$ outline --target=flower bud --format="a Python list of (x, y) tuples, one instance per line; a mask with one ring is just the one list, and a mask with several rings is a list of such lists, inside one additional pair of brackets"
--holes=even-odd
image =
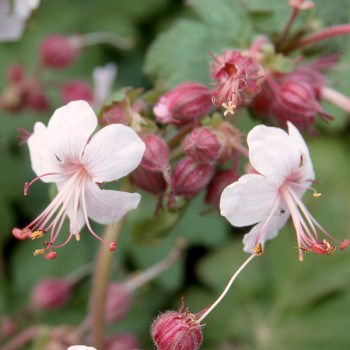
[(72, 101), (80, 100), (84, 100), (89, 103), (93, 103), (94, 99), (94, 96), (92, 90), (89, 85), (85, 82), (80, 80), (76, 80), (67, 83), (63, 85), (62, 92), (62, 99), (64, 103), (65, 104), (66, 104)]
[(200, 324), (196, 322), (197, 320), (196, 315), (189, 313), (187, 309), (184, 313), (181, 313), (183, 306), (183, 302), (179, 312), (171, 311), (160, 315), (155, 321), (152, 326), (152, 334), (154, 342), (158, 350), (195, 350), (199, 348), (202, 340), (202, 336), (200, 328)]
[(1, 340), (8, 337), (12, 335), (18, 330), (18, 326), (17, 325), (13, 320), (6, 316), (1, 316), (0, 319), (0, 340)]
[(24, 67), (20, 64), (14, 64), (10, 66), (7, 71), (7, 77), (9, 82), (12, 83), (17, 83), (23, 80), (25, 75)]
[(140, 348), (140, 344), (137, 338), (131, 334), (127, 333), (122, 333), (118, 334), (108, 338), (105, 343), (105, 350), (131, 350), (138, 349)]
[(209, 205), (213, 205), (219, 209), (219, 205), (221, 194), (226, 187), (234, 182), (238, 180), (239, 176), (235, 170), (231, 169), (225, 169), (227, 170), (222, 170), (216, 173), (210, 182), (207, 188), (207, 191), (204, 202)]
[(160, 98), (154, 107), (153, 111), (159, 122), (172, 124), (181, 125), (193, 122), (204, 116), (212, 110), (211, 92), (207, 87), (201, 84), (192, 82), (187, 82), (178, 85), (169, 92), (162, 96)]
[(149, 134), (143, 138), (144, 143), (145, 141), (146, 148), (140, 165), (144, 168), (148, 170), (157, 172), (166, 171), (170, 169), (170, 165), (168, 160), (168, 156), (169, 152), (166, 142), (155, 134)]
[(131, 174), (131, 179), (140, 189), (155, 195), (160, 195), (166, 192), (167, 187), (167, 183), (162, 172), (155, 172), (147, 169), (141, 166), (137, 167)]
[(107, 293), (106, 297), (105, 314), (105, 318), (108, 323), (117, 322), (124, 318), (128, 314), (131, 304), (131, 297), (130, 293), (126, 290), (122, 284), (117, 283), (113, 282), (108, 285)]
[(74, 62), (77, 57), (80, 50), (80, 46), (77, 41), (75, 37), (71, 37), (60, 35), (53, 35), (48, 37), (41, 43), (40, 50), (41, 60), (44, 65), (55, 69), (59, 69), (66, 68)]
[(174, 192), (177, 195), (189, 196), (194, 195), (201, 191), (209, 182), (214, 172), (215, 166), (210, 163), (199, 163), (188, 157), (185, 157), (176, 164), (172, 176), (172, 181)]
[(44, 310), (51, 310), (58, 309), (66, 304), (70, 298), (71, 295), (69, 282), (63, 279), (53, 279), (49, 278), (40, 281), (34, 288), (31, 295), (31, 302), (34, 307)]
[(207, 127), (201, 127), (199, 128), (195, 128), (191, 133), (185, 140), (184, 145), (184, 150), (188, 157), (189, 157), (196, 161), (206, 163), (210, 163), (214, 161), (219, 157), (221, 146), (220, 142), (219, 142), (215, 132), (211, 128)]
[(101, 118), (99, 118), (99, 123), (103, 125), (105, 124), (109, 125), (110, 124), (120, 124), (129, 125), (130, 121), (130, 116), (127, 112), (124, 106), (120, 103), (113, 103), (113, 104), (105, 109)]

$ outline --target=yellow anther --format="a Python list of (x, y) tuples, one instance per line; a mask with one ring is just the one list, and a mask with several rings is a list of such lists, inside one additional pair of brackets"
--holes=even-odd
[(30, 236), (30, 239), (35, 240), (33, 239), (37, 239), (43, 237), (44, 231), (40, 230), (38, 230), (34, 231)]
[(34, 256), (37, 256), (45, 253), (45, 249), (36, 249), (34, 252)]
[(253, 248), (253, 252), (254, 251), (256, 255), (261, 256), (263, 253), (263, 247), (261, 243), (259, 243)]
[(234, 114), (234, 110), (235, 110), (237, 106), (230, 100), (229, 99), (228, 104), (224, 103), (221, 105), (227, 110), (224, 112), (224, 116), (226, 116), (229, 112), (232, 116)]
[(322, 193), (314, 192), (313, 195), (313, 197), (319, 197), (323, 194)]

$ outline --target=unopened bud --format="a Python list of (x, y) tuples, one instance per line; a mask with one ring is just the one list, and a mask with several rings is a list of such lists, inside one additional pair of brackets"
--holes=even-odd
[(195, 128), (191, 133), (185, 140), (184, 145), (184, 150), (188, 157), (189, 157), (196, 161), (206, 163), (210, 163), (216, 160), (219, 156), (221, 146), (215, 132), (211, 128), (207, 127), (201, 127), (199, 128)]
[(210, 163), (199, 163), (188, 157), (185, 157), (176, 164), (172, 176), (172, 181), (174, 192), (177, 195), (189, 196), (197, 194), (201, 190), (208, 184), (214, 172), (215, 166)]
[(68, 102), (79, 100), (84, 100), (89, 103), (93, 103), (94, 99), (93, 91), (92, 90), (89, 85), (85, 82), (80, 80), (76, 80), (67, 83), (63, 86), (62, 91), (62, 99), (65, 104), (70, 103)]
[(43, 64), (47, 66), (55, 69), (59, 69), (66, 68), (74, 62), (77, 57), (80, 50), (79, 46), (75, 38), (61, 35), (53, 35), (46, 38), (42, 43), (40, 48), (41, 60)]
[(134, 335), (127, 333), (121, 333), (119, 334), (118, 334), (108, 338), (105, 343), (105, 349), (108, 350), (131, 350), (138, 349), (140, 348), (140, 344), (138, 340)]
[(120, 124), (129, 125), (130, 120), (130, 116), (127, 112), (125, 108), (122, 103), (115, 103), (105, 109), (101, 118), (99, 118), (99, 123), (102, 124), (114, 124), (118, 123)]
[(152, 329), (152, 334), (154, 342), (158, 350), (195, 350), (199, 348), (202, 340), (202, 334), (200, 328), (200, 324), (196, 322), (197, 320), (196, 315), (189, 313), (187, 309), (184, 313), (181, 313), (183, 307), (183, 303), (179, 311), (180, 312), (171, 311), (160, 315), (153, 324)]
[(7, 71), (7, 77), (10, 83), (16, 83), (22, 80), (23, 80), (24, 76), (25, 76), (24, 67), (20, 64), (14, 64), (10, 66)]
[(139, 188), (147, 192), (151, 193), (155, 195), (161, 195), (166, 191), (167, 187), (167, 183), (162, 172), (157, 172), (151, 171), (141, 166), (137, 167), (131, 174), (131, 178), (132, 182), (136, 184)]
[(149, 134), (142, 139), (145, 143), (146, 147), (142, 160), (140, 164), (142, 167), (152, 171), (158, 172), (165, 171), (170, 169), (170, 165), (168, 159), (169, 150), (167, 145), (165, 141), (157, 135), (153, 134)]
[(36, 285), (32, 291), (31, 296), (31, 302), (34, 308), (38, 308), (44, 310), (51, 310), (58, 309), (63, 306), (67, 303), (71, 295), (70, 290), (70, 284), (66, 280), (62, 279), (52, 279), (48, 278), (41, 281)]
[(205, 86), (201, 84), (192, 82), (187, 82), (178, 85), (159, 99), (153, 110), (156, 117), (161, 123), (166, 123), (178, 125), (181, 125), (193, 122), (204, 116), (211, 111), (212, 107), (211, 96), (211, 91)]
[(105, 314), (105, 318), (108, 323), (117, 322), (124, 318), (128, 314), (131, 304), (131, 297), (130, 293), (126, 290), (122, 284), (117, 283), (113, 282), (108, 285), (107, 293), (106, 297)]

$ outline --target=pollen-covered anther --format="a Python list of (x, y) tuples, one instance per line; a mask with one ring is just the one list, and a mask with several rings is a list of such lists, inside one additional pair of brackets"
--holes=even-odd
[(117, 245), (118, 244), (114, 241), (112, 241), (109, 245), (109, 249), (111, 252), (116, 250), (115, 249)]
[(259, 243), (253, 248), (253, 252), (254, 251), (256, 255), (260, 256), (263, 255), (263, 247), (261, 243)]
[(51, 243), (52, 245), (52, 243), (48, 241), (44, 241), (41, 243), (45, 246), (49, 246)]
[(234, 115), (235, 110), (237, 106), (238, 105), (234, 104), (230, 99), (226, 105), (226, 103), (222, 103), (222, 107), (224, 107), (226, 109), (224, 113), (224, 117), (225, 116), (230, 113), (232, 115)]
[(26, 182), (24, 185), (24, 196), (27, 196), (29, 192), (30, 183)]
[(29, 237), (29, 238), (33, 240), (35, 239), (42, 238), (44, 233), (44, 231), (42, 230), (37, 230), (33, 232)]
[(36, 249), (33, 254), (35, 256), (41, 255), (45, 253), (45, 249)]
[(313, 192), (313, 197), (316, 197), (317, 198), (321, 196), (323, 194), (321, 193), (315, 192), (314, 194)]

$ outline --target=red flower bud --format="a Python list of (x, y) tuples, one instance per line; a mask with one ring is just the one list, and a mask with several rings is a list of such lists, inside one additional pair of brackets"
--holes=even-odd
[(25, 75), (24, 68), (21, 64), (14, 64), (10, 66), (7, 71), (7, 77), (9, 81), (9, 82), (14, 83), (21, 82), (19, 81), (23, 80)]
[(69, 37), (61, 35), (53, 35), (46, 38), (42, 43), (40, 49), (41, 60), (43, 64), (47, 66), (55, 69), (59, 69), (66, 68), (74, 62), (77, 57), (80, 50), (80, 45), (75, 37)]
[(31, 302), (34, 307), (44, 310), (51, 310), (58, 309), (63, 306), (67, 303), (71, 295), (70, 290), (70, 285), (67, 280), (61, 279), (52, 279), (48, 278), (41, 281), (36, 285), (32, 291), (31, 298)]
[(181, 313), (183, 306), (183, 301), (179, 312), (171, 311), (160, 315), (155, 321), (152, 326), (152, 334), (154, 342), (158, 350), (195, 350), (199, 348), (202, 340), (202, 336), (200, 328), (200, 324), (197, 323), (196, 315), (189, 313), (187, 309), (184, 313)]
[(184, 150), (188, 157), (199, 162), (210, 163), (214, 161), (218, 158), (220, 153), (221, 145), (217, 137), (215, 131), (208, 127), (201, 127), (193, 130), (189, 136), (185, 139), (184, 146)]
[(121, 333), (119, 334), (118, 334), (108, 338), (105, 343), (105, 349), (108, 350), (131, 350), (138, 349), (141, 347), (137, 338), (131, 334), (127, 333)]
[(99, 123), (102, 124), (114, 124), (118, 123), (121, 124), (128, 125), (130, 121), (130, 116), (122, 105), (123, 104), (115, 103), (110, 106), (103, 111), (103, 114), (101, 118), (99, 118)]
[(146, 148), (140, 165), (144, 168), (148, 170), (157, 172), (166, 171), (170, 169), (170, 165), (168, 159), (168, 155), (169, 151), (166, 142), (161, 138), (154, 134), (149, 134), (143, 138), (144, 143), (145, 141)]
[(106, 297), (105, 314), (105, 318), (108, 323), (117, 322), (124, 318), (128, 314), (131, 304), (131, 296), (129, 292), (125, 289), (123, 285), (113, 282), (108, 285), (107, 293)]
[(162, 172), (155, 172), (147, 169), (141, 166), (137, 167), (131, 174), (131, 180), (141, 189), (155, 195), (161, 195), (166, 191), (167, 187), (167, 183)]
[(157, 119), (162, 123), (166, 123), (178, 125), (181, 125), (193, 122), (204, 116), (212, 110), (211, 92), (207, 87), (201, 84), (192, 82), (187, 82), (178, 85), (169, 92), (162, 96), (154, 107), (153, 111)]
[(201, 190), (207, 185), (212, 177), (215, 168), (213, 164), (209, 163), (199, 163), (190, 158), (186, 157), (179, 161), (175, 166), (172, 176), (172, 181), (174, 192), (177, 195), (189, 196), (197, 194)]
[(67, 83), (63, 86), (62, 93), (62, 98), (64, 103), (66, 104), (72, 101), (80, 100), (84, 100), (91, 104), (94, 100), (94, 97), (93, 92), (89, 85), (85, 82), (84, 81), (76, 80), (77, 81), (72, 81)]

